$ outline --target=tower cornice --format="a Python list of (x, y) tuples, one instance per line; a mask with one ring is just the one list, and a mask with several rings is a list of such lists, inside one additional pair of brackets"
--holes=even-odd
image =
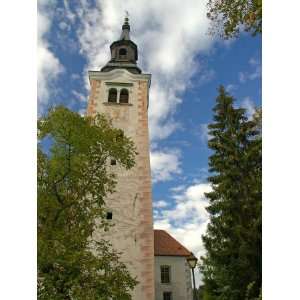
[(148, 85), (150, 88), (151, 80), (151, 74), (147, 74), (143, 73), (139, 74), (135, 74), (130, 72), (125, 69), (114, 69), (108, 72), (96, 71), (88, 71), (89, 79), (90, 81), (94, 79), (95, 80), (111, 80), (116, 79), (121, 75), (125, 76), (131, 81), (148, 81)]

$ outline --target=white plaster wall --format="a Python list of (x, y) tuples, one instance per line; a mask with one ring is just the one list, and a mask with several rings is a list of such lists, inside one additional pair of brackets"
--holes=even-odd
[[(155, 256), (155, 300), (163, 300), (163, 292), (172, 292), (172, 300), (192, 300), (191, 270), (188, 265), (185, 257), (175, 256)], [(170, 266), (171, 270), (171, 280), (170, 284), (162, 284), (161, 281), (160, 266), (165, 265)]]

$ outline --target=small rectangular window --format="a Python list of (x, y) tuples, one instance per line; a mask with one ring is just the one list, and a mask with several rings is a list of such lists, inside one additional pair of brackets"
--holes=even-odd
[(161, 266), (161, 283), (170, 283), (170, 266)]
[(172, 300), (172, 293), (170, 292), (164, 292), (163, 295), (163, 300)]
[(111, 164), (112, 165), (116, 165), (116, 160), (115, 159), (111, 159), (110, 165)]
[(106, 217), (107, 220), (111, 220), (112, 218), (112, 212), (107, 212)]

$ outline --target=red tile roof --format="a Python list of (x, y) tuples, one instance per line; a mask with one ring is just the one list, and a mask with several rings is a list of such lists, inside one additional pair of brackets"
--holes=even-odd
[(189, 256), (194, 255), (182, 245), (164, 230), (154, 230), (154, 255), (157, 256)]

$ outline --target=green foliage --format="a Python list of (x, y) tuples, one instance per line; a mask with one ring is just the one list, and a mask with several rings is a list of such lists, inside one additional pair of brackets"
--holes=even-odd
[(212, 185), (213, 191), (206, 194), (210, 202), (207, 209), (210, 215), (210, 222), (203, 240), (207, 253), (202, 259), (201, 270), (204, 276), (205, 292), (204, 299), (229, 300), (238, 300), (248, 298), (258, 297), (261, 285), (261, 131), (259, 114), (252, 120), (248, 120), (245, 114), (245, 110), (240, 108), (234, 108), (234, 100), (221, 85), (214, 110), (214, 122), (209, 125), (209, 133), (212, 137), (209, 141), (209, 146), (213, 153), (209, 159), (209, 163), (211, 175), (208, 179)]
[(109, 172), (107, 166), (110, 159), (116, 159), (120, 165), (127, 169), (134, 165), (135, 149), (133, 142), (123, 134), (121, 130), (112, 128), (111, 123), (99, 114), (94, 118), (82, 117), (78, 114), (63, 107), (58, 107), (51, 110), (48, 115), (38, 120), (38, 168), (37, 172), (38, 196), (38, 299), (64, 300), (126, 299), (131, 299), (129, 293), (137, 283), (130, 275), (124, 264), (119, 261), (119, 254), (114, 251), (109, 243), (94, 238), (95, 229), (108, 230), (109, 227), (104, 217), (105, 211), (105, 197), (114, 191), (116, 180), (115, 175)]
[(261, 289), (260, 289), (258, 297), (253, 297), (249, 296), (253, 293), (253, 289), (255, 286), (255, 282), (251, 282), (247, 287), (245, 300), (262, 300), (262, 293)]
[(204, 295), (204, 286), (202, 285), (197, 288), (199, 289), (196, 289), (196, 299), (199, 300), (203, 300), (204, 298), (203, 299)]
[(208, 11), (207, 15), (209, 19), (213, 22), (212, 32), (218, 32), (222, 37), (226, 39), (234, 37), (238, 35), (241, 28), (249, 32), (254, 36), (262, 33), (262, 0), (209, 0), (208, 4)]
[(214, 300), (217, 298), (215, 296), (211, 295), (207, 292), (204, 292), (203, 296), (203, 300)]
[(199, 286), (199, 287), (197, 291), (197, 295), (196, 299), (199, 300), (214, 300), (215, 298), (215, 297), (209, 294), (206, 290), (204, 285), (203, 285)]

